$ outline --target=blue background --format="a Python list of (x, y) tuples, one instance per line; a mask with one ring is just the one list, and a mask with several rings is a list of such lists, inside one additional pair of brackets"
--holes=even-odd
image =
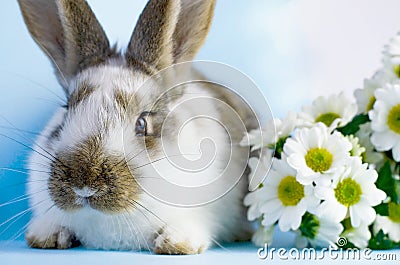
[[(362, 85), (363, 78), (369, 77), (380, 64), (380, 53), (384, 45), (400, 28), (400, 20), (398, 13), (400, 2), (395, 0), (354, 0), (350, 1), (340, 0), (260, 0), (244, 1), (220, 0), (217, 5), (214, 22), (206, 43), (197, 58), (222, 62), (234, 66), (248, 75), (256, 82), (267, 98), (276, 117), (283, 117), (289, 109), (299, 111), (301, 105), (310, 103), (316, 96), (344, 91), (350, 96), (354, 89)], [(50, 63), (31, 39), (22, 20), (16, 1), (4, 0), (0, 10), (0, 26), (1, 30), (0, 55), (0, 204), (24, 194), (24, 182), (27, 174), (13, 172), (9, 169), (26, 171), (26, 159), (30, 149), (9, 139), (9, 137), (31, 146), (36, 133), (41, 131), (56, 107), (63, 103), (63, 93), (54, 76)], [(112, 42), (118, 42), (120, 47), (125, 47), (129, 39), (136, 20), (146, 1), (139, 0), (101, 1), (91, 0), (90, 3)], [(0, 239), (15, 239), (29, 218), (29, 212), (21, 215), (4, 224), (9, 218), (24, 211), (27, 207), (26, 200), (6, 206), (0, 205)], [(14, 126), (21, 130), (13, 130)]]

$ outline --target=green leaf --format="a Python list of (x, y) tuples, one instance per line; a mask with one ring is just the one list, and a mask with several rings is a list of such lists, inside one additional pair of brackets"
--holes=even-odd
[(375, 210), (377, 214), (381, 215), (382, 216), (388, 216), (389, 214), (389, 208), (387, 203), (383, 203), (381, 204), (380, 204), (374, 207)]
[(395, 201), (394, 197), (392, 200), (398, 204), (400, 204), (400, 181), (398, 180), (394, 180), (394, 190), (397, 198)]
[(396, 244), (387, 237), (381, 229), (377, 234), (370, 239), (368, 248), (369, 247), (370, 249), (379, 250), (384, 250), (391, 249), (397, 246), (396, 245)]
[(275, 149), (274, 156), (279, 159), (281, 159), (282, 154), (283, 150), (283, 147), (286, 141), (289, 137), (290, 136), (286, 136), (286, 137), (279, 138), (276, 144), (269, 145), (268, 148), (273, 149)]
[(359, 130), (360, 125), (364, 124), (370, 121), (368, 114), (360, 114), (356, 116), (355, 116), (351, 122), (344, 126), (337, 129), (337, 131), (341, 132), (344, 136), (354, 134)]
[(395, 181), (392, 176), (391, 166), (389, 161), (387, 161), (378, 172), (378, 178), (376, 184), (377, 188), (378, 188), (384, 191), (392, 200), (393, 201), (397, 202), (398, 198), (396, 191), (395, 185)]
[(360, 249), (353, 244), (353, 243), (348, 240), (347, 240), (346, 244), (343, 246), (339, 248), (344, 249)]
[(314, 215), (308, 212), (307, 212), (303, 215), (302, 220), (299, 229), (301, 233), (301, 235), (310, 239), (314, 239), (318, 231), (319, 225), (320, 225), (319, 222), (318, 218)]

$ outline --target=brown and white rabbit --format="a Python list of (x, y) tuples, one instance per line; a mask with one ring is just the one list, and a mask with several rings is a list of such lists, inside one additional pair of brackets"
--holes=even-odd
[[(242, 200), (247, 189), (246, 166), (249, 150), (237, 144), (247, 129), (243, 127), (249, 114), (244, 103), (217, 85), (200, 82), (183, 84), (176, 89), (168, 89), (184, 80), (197, 80), (204, 78), (197, 71), (186, 69), (184, 62), (192, 60), (203, 43), (209, 30), (215, 4), (215, 0), (150, 0), (139, 18), (128, 47), (123, 54), (110, 47), (108, 38), (85, 0), (18, 0), (26, 24), (33, 38), (52, 61), (58, 79), (66, 94), (68, 104), (58, 109), (36, 142), (30, 160), (31, 170), (27, 187), (33, 214), (25, 235), (29, 246), (37, 248), (70, 248), (78, 241), (89, 248), (136, 250), (151, 249), (156, 253), (181, 254), (201, 253), (215, 242), (236, 240), (247, 237), (251, 226), (246, 222)], [(213, 161), (200, 170), (189, 170), (191, 162), (204, 159), (198, 149), (211, 148)], [(194, 158), (184, 154), (198, 154)], [(203, 139), (211, 139), (211, 144), (207, 143)]]

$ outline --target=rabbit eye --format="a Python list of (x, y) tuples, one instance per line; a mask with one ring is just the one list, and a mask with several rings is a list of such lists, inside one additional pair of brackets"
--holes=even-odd
[(147, 123), (145, 118), (143, 117), (139, 117), (136, 122), (135, 127), (135, 131), (137, 136), (146, 136), (147, 134)]

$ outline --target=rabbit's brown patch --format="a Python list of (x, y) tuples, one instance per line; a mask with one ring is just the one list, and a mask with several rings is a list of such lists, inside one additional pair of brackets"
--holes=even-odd
[(119, 108), (123, 115), (127, 111), (130, 104), (132, 104), (132, 106), (137, 106), (138, 104), (137, 102), (134, 94), (130, 94), (123, 90), (118, 88), (114, 90), (114, 97), (117, 104)]
[(52, 143), (52, 140), (57, 139), (59, 139), (60, 135), (61, 132), (63, 128), (63, 124), (59, 124), (61, 125), (56, 126), (50, 134), (48, 142), (49, 144)]
[(80, 242), (76, 240), (75, 236), (67, 229), (62, 227), (56, 232), (47, 236), (46, 238), (39, 238), (31, 234), (27, 233), (25, 237), (27, 243), (29, 247), (35, 248), (48, 249), (66, 249), (78, 246), (80, 245)]
[(69, 98), (68, 104), (68, 108), (70, 109), (74, 109), (75, 108), (81, 103), (85, 100), (95, 91), (95, 87), (87, 82), (83, 82), (72, 94)]
[[(139, 186), (131, 172), (123, 156), (108, 155), (103, 151), (101, 137), (91, 136), (71, 151), (65, 151), (57, 155), (56, 160), (52, 163), (51, 168), (52, 173), (49, 182), (50, 195), (57, 206), (64, 210), (75, 210), (87, 205), (93, 208), (104, 212), (113, 213), (124, 211), (129, 208), (134, 208), (139, 194)], [(96, 191), (94, 195), (86, 198), (81, 198), (75, 194), (74, 189), (83, 189), (88, 188)]]
[(153, 136), (147, 136), (146, 138), (145, 136), (145, 141), (146, 149), (149, 150), (153, 150), (158, 147), (157, 142)]
[(189, 241), (180, 242), (174, 243), (169, 240), (166, 237), (160, 245), (155, 247), (153, 251), (157, 254), (181, 255), (185, 255), (198, 254), (202, 253), (205, 249), (203, 245), (198, 248), (194, 248)]

